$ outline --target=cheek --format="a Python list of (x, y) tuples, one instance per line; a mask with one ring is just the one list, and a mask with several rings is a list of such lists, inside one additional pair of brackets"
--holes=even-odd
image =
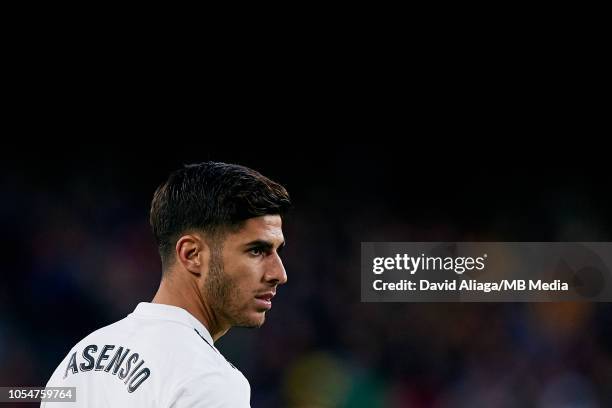
[(259, 276), (259, 270), (249, 265), (242, 265), (234, 269), (228, 277), (231, 282), (235, 296), (239, 299), (241, 303), (247, 301), (254, 296), (254, 294), (262, 289)]
[(244, 262), (238, 263), (235, 262), (230, 265), (225, 265), (224, 270), (226, 278), (234, 283), (238, 283), (238, 284), (248, 278), (248, 272), (249, 268)]
[(264, 267), (264, 263), (257, 259), (245, 258), (240, 258), (240, 259), (225, 265), (226, 274), (235, 282), (239, 283), (240, 286), (244, 286), (243, 283), (249, 285), (256, 285), (260, 281), (261, 273)]

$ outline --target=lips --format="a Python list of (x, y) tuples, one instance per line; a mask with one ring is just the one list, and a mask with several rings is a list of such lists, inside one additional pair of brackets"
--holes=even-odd
[(275, 293), (271, 292), (267, 292), (262, 294), (255, 296), (255, 302), (257, 303), (258, 307), (264, 310), (268, 310), (272, 308), (272, 304), (271, 300), (275, 295)]
[(264, 300), (269, 302), (275, 295), (276, 294), (272, 292), (268, 292), (263, 294), (255, 296), (258, 299)]

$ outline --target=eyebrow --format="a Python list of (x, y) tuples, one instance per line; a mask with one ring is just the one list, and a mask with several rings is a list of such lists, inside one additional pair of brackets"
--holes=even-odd
[[(274, 244), (270, 241), (258, 239), (245, 244), (244, 243), (244, 247), (248, 247), (255, 248), (255, 247), (265, 249), (263, 250), (269, 251), (273, 249), (274, 248)], [(285, 241), (282, 241), (280, 245), (279, 244), (278, 249), (277, 251), (280, 252), (285, 245)]]

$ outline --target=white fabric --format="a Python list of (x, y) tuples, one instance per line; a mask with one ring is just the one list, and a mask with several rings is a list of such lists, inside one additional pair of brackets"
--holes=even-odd
[(75, 345), (57, 368), (47, 384), (48, 387), (76, 387), (76, 403), (43, 402), (40, 407), (47, 408), (74, 407), (88, 407), (92, 408), (113, 407), (153, 408), (157, 407), (180, 408), (194, 407), (213, 408), (237, 408), (250, 407), (250, 385), (242, 373), (227, 361), (215, 347), (210, 334), (204, 325), (184, 309), (172, 306), (142, 302), (136, 307), (135, 311), (122, 320), (93, 332)]

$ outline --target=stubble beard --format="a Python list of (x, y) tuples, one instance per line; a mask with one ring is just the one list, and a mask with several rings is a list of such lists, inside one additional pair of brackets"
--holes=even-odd
[(235, 281), (225, 274), (223, 263), (221, 256), (217, 251), (213, 251), (209, 263), (209, 272), (204, 284), (203, 290), (207, 299), (209, 299), (214, 311), (234, 327), (257, 328), (261, 327), (265, 320), (265, 312), (259, 320), (249, 319), (248, 310), (239, 303), (242, 298), (240, 289)]

